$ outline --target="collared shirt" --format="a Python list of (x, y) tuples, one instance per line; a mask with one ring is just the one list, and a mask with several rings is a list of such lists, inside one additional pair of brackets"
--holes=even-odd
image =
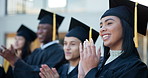
[(74, 66), (70, 66), (68, 70), (68, 74), (76, 67)]
[(105, 65), (111, 62), (121, 55), (123, 53), (122, 50), (110, 50), (110, 55), (105, 64)]
[(56, 41), (49, 42), (43, 45), (42, 43), (41, 46), (40, 46), (42, 50), (48, 47), (49, 46), (50, 46), (56, 43), (59, 43), (59, 40), (54, 40)]

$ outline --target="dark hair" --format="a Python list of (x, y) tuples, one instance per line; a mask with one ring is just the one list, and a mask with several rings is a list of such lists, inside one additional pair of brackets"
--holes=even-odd
[(122, 36), (123, 40), (122, 49), (124, 52), (123, 58), (124, 57), (130, 56), (134, 51), (135, 53), (135, 54), (139, 56), (138, 52), (135, 46), (133, 39), (134, 35), (133, 36), (134, 32), (132, 27), (134, 27), (129, 25), (131, 24), (128, 24), (125, 20), (121, 19), (120, 20), (122, 25), (122, 29), (123, 33), (122, 31), (123, 35)]
[(24, 60), (30, 53), (31, 55), (31, 48), (30, 50), (31, 44), (31, 42), (26, 40), (25, 38), (25, 43), (22, 49), (22, 53), (21, 58)]

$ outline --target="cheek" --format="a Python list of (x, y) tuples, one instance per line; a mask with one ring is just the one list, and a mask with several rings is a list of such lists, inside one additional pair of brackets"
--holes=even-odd
[(76, 57), (80, 55), (79, 52), (79, 50), (77, 46), (74, 48), (73, 49), (73, 55)]
[(25, 42), (23, 41), (19, 41), (19, 46), (22, 47), (24, 46)]

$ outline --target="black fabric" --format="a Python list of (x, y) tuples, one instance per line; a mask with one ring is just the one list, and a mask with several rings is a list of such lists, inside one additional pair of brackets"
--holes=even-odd
[(58, 72), (60, 76), (60, 78), (78, 78), (78, 64), (68, 75), (69, 64), (68, 63), (63, 65), (59, 68)]
[[(53, 26), (53, 13), (45, 10), (43, 9), (41, 9), (38, 17), (38, 20), (40, 20), (39, 24), (52, 24)], [(58, 29), (64, 18), (63, 16), (56, 14), (56, 25), (57, 29)]]
[(6, 74), (6, 78), (14, 78), (13, 71), (12, 67), (10, 65)]
[(3, 67), (0, 67), (0, 78), (5, 78), (5, 72)]
[[(78, 20), (72, 17), (71, 20), (70, 24), (69, 31), (66, 35), (66, 37), (75, 37), (79, 39), (79, 41), (80, 39), (82, 43), (87, 39), (89, 39), (89, 35), (90, 27), (86, 25)], [(94, 41), (95, 43), (99, 35), (99, 33), (93, 29), (92, 30), (92, 38)]]
[(124, 58), (122, 58), (122, 55), (117, 58), (113, 61), (107, 64), (102, 66), (103, 67), (98, 70), (97, 68), (93, 69), (87, 73), (86, 77), (84, 78), (148, 78), (148, 69), (146, 65), (142, 62), (141, 61), (137, 55), (133, 53), (131, 56)]
[(129, 8), (125, 6), (118, 6), (120, 7), (111, 8), (104, 13), (101, 18), (102, 20), (103, 17), (110, 16), (115, 16), (119, 17), (119, 18), (124, 20), (131, 26), (133, 26), (133, 19), (132, 14)]
[(18, 30), (17, 31), (17, 35), (19, 36), (23, 36), (26, 40), (31, 42), (35, 40), (37, 37), (36, 33), (32, 31), (32, 30), (28, 28), (24, 25), (22, 24)]
[(28, 58), (24, 61), (20, 59), (15, 63), (14, 73), (14, 77), (17, 78), (39, 78), (39, 70), (40, 72), (39, 68), (40, 68), (42, 64), (46, 64), (50, 67), (54, 67), (58, 69), (59, 67), (57, 66), (63, 65), (61, 64), (65, 61), (64, 56), (64, 54), (63, 47), (59, 44), (56, 43), (54, 44), (50, 46), (49, 46), (43, 50), (41, 50), (41, 48), (36, 49)]

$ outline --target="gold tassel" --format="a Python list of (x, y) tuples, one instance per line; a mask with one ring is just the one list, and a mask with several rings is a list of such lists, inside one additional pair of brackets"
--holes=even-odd
[(53, 41), (56, 40), (56, 14), (54, 12), (53, 17), (53, 34), (52, 39)]
[(92, 36), (92, 27), (90, 27), (89, 34), (89, 42), (91, 40)]
[(10, 65), (10, 64), (5, 58), (4, 60), (4, 64), (3, 65), (5, 73), (6, 72), (7, 72)]
[(137, 26), (137, 7), (138, 3), (136, 1), (135, 5), (134, 18), (134, 39), (135, 47), (138, 48), (138, 39)]

